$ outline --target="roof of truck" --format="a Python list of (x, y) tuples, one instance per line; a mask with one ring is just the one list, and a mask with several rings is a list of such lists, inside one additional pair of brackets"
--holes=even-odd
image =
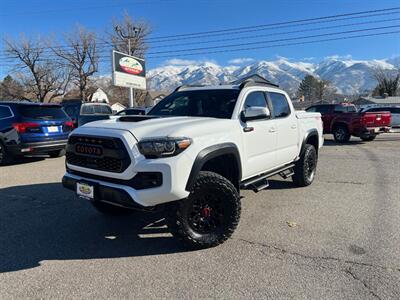
[(279, 88), (279, 85), (273, 83), (258, 74), (253, 75), (249, 76), (233, 81), (228, 84), (212, 85), (183, 85), (176, 88), (175, 91), (188, 90), (205, 90), (232, 89), (236, 89), (240, 90), (245, 87), (252, 86), (266, 86), (275, 88)]

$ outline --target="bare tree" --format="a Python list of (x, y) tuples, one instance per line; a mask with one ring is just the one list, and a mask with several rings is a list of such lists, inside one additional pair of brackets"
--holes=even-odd
[[(151, 32), (149, 24), (143, 21), (134, 21), (126, 11), (122, 20), (113, 20), (113, 31), (110, 35), (111, 42), (114, 49), (121, 52), (138, 57), (143, 58), (148, 48), (148, 45), (146, 39)], [(144, 103), (144, 99), (146, 95), (146, 91), (135, 90), (134, 105)]]
[(71, 71), (71, 77), (72, 81), (78, 88), (79, 92), (79, 96), (81, 99), (86, 101), (91, 95), (89, 88), (90, 87), (89, 82), (90, 77), (98, 71), (99, 55), (97, 51), (96, 33), (88, 31), (82, 27), (78, 27), (72, 32), (64, 36), (64, 42), (65, 46), (51, 47), (55, 55), (61, 58), (62, 60), (61, 64), (65, 64)]
[(317, 80), (315, 84), (315, 92), (317, 99), (328, 101), (334, 100), (332, 98), (336, 92), (336, 88), (332, 86), (330, 81), (328, 80), (320, 79), (322, 80)]
[[(113, 30), (110, 36), (113, 48), (118, 51), (131, 55), (143, 58), (148, 48), (148, 45), (146, 39), (151, 32), (149, 24), (143, 21), (134, 21), (130, 15), (126, 11), (122, 20), (115, 19), (113, 22)], [(120, 32), (119, 34), (118, 29)], [(130, 52), (129, 50), (130, 45)]]
[(394, 72), (387, 71), (382, 69), (376, 69), (373, 75), (376, 80), (378, 83), (376, 87), (372, 93), (376, 96), (383, 96), (386, 94), (389, 96), (396, 96), (399, 91), (400, 87), (400, 71)]
[(54, 60), (47, 58), (48, 53), (45, 52), (46, 44), (39, 38), (35, 40), (22, 37), (20, 40), (16, 41), (9, 39), (4, 40), (6, 47), (5, 51), (8, 58), (15, 60), (16, 64), (12, 71), (16, 74), (22, 87), (23, 85), (25, 98), (33, 98), (39, 100), (40, 102), (49, 101), (64, 94), (70, 79), (70, 70), (56, 66)]

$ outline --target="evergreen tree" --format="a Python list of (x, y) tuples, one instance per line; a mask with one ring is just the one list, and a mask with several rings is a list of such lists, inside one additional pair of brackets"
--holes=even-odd
[(305, 101), (312, 101), (316, 99), (316, 89), (318, 82), (318, 81), (315, 77), (311, 75), (307, 75), (302, 81), (299, 86), (298, 91), (298, 95), (300, 96), (304, 96)]

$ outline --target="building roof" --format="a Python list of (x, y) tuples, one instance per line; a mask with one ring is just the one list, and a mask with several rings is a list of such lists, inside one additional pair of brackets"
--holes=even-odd
[(360, 101), (369, 102), (372, 104), (400, 104), (400, 96), (379, 97), (373, 97), (367, 96), (369, 97), (362, 97), (358, 100), (356, 101), (362, 102)]

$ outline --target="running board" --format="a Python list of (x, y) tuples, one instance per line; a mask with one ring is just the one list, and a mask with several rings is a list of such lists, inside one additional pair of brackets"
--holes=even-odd
[(268, 178), (278, 174), (285, 179), (292, 176), (294, 174), (293, 170), (294, 164), (290, 164), (283, 167), (274, 170), (269, 172), (264, 173), (259, 175), (243, 181), (240, 185), (242, 189), (247, 189), (251, 188), (253, 191), (258, 192), (263, 189), (267, 188), (269, 185), (267, 180)]

